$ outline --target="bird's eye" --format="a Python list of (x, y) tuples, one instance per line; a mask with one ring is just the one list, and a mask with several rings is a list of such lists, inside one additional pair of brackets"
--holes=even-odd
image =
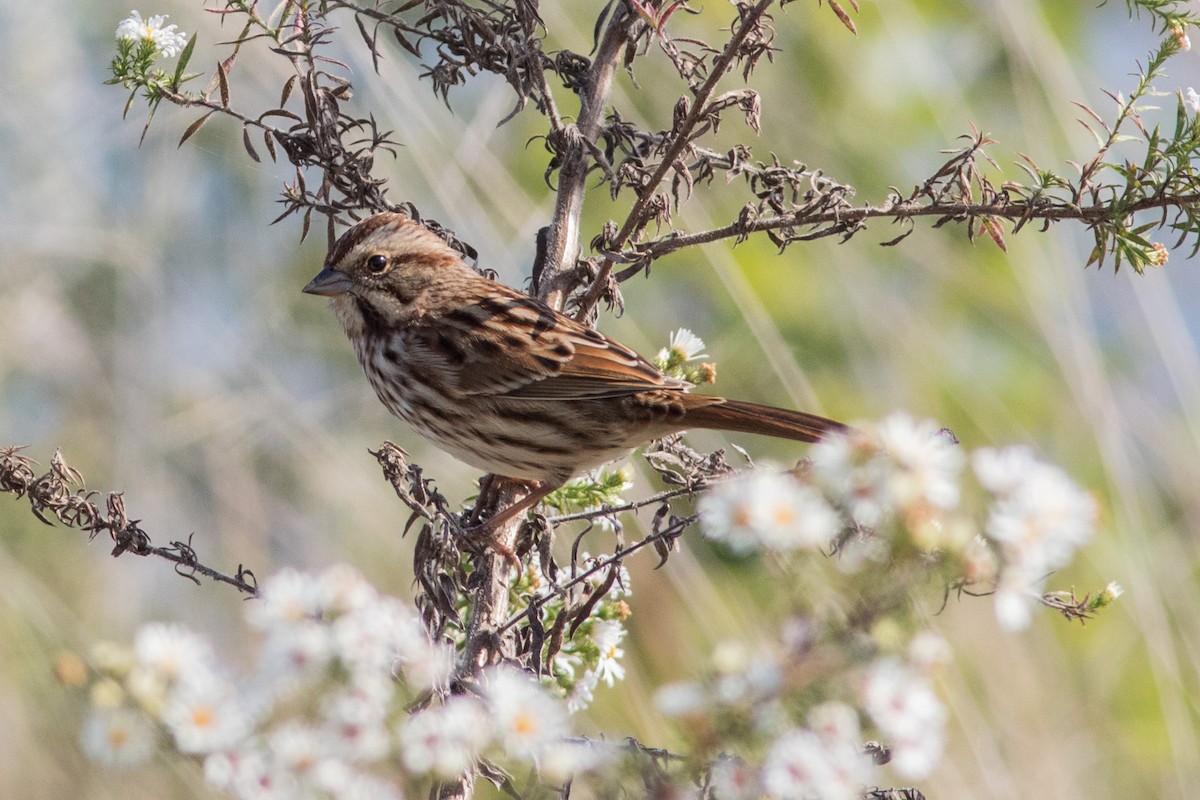
[(389, 262), (387, 256), (380, 254), (376, 254), (369, 257), (366, 263), (369, 271), (375, 274), (379, 274), (383, 272), (388, 268)]

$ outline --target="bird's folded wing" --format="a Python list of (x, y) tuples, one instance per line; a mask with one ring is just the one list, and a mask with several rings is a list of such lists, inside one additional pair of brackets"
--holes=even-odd
[(514, 290), (510, 296), (486, 298), (475, 304), (460, 307), (422, 327), (417, 346), (408, 356), (418, 362), (428, 361), (448, 378), (449, 390), (477, 396), (502, 396), (513, 399), (554, 400), (589, 399), (620, 396), (653, 389), (686, 389), (690, 384), (667, 376), (634, 351)]

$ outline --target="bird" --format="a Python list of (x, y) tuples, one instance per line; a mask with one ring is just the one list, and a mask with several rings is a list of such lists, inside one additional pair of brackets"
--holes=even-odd
[(652, 440), (689, 429), (712, 429), (809, 442), (850, 431), (845, 424), (813, 414), (689, 391), (693, 385), (666, 374), (629, 347), (519, 291), (480, 274), (439, 236), (401, 212), (382, 212), (364, 219), (345, 231), (331, 247), (320, 272), (302, 289), (305, 293), (327, 297), (375, 393), (387, 409), (441, 449), (472, 467), (531, 486), (526, 497), (481, 523), (480, 531), (494, 532), (500, 524), (528, 510), (573, 477), (624, 456)]

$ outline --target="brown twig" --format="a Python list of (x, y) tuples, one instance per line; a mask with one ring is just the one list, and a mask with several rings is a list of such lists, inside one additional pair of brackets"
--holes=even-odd
[(127, 552), (141, 556), (155, 556), (174, 563), (176, 573), (199, 584), (198, 575), (230, 585), (251, 596), (258, 595), (257, 581), (253, 572), (240, 565), (232, 576), (202, 564), (191, 544), (191, 534), (186, 541), (177, 540), (166, 546), (153, 545), (147, 533), (140, 528), (140, 520), (128, 518), (121, 492), (108, 492), (104, 511), (92, 500), (101, 493), (84, 489), (84, 476), (67, 464), (58, 450), (53, 454), (49, 470), (37, 477), (33, 468), (36, 462), (21, 454), (22, 446), (0, 447), (0, 490), (28, 500), (32, 513), (46, 525), (53, 524), (47, 515), (53, 516), (62, 525), (87, 531), (91, 539), (103, 532), (108, 533), (114, 544), (111, 554), (115, 557)]

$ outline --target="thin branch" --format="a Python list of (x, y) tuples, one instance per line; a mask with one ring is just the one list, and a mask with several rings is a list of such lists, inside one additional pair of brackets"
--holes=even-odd
[(542, 262), (543, 272), (537, 288), (539, 297), (556, 309), (562, 309), (574, 265), (580, 251), (580, 221), (593, 149), (602, 129), (602, 121), (616, 71), (638, 27), (644, 24), (621, 2), (616, 2), (611, 9), (611, 16), (584, 85), (580, 87), (580, 110), (577, 122), (551, 132), (548, 141), (562, 157), (555, 207)]
[[(530, 600), (530, 606), (538, 607), (556, 597), (560, 596), (599, 572), (603, 571), (649, 545), (674, 537), (699, 519), (699, 514), (693, 514), (686, 517), (674, 519), (667, 527), (633, 544), (618, 550), (606, 558), (600, 559), (594, 565), (563, 584), (556, 586), (545, 594), (536, 596)], [(503, 625), (496, 629), (496, 635), (502, 634), (528, 616), (529, 611), (526, 609), (508, 619)]]
[(101, 493), (85, 490), (83, 475), (66, 463), (58, 450), (51, 459), (50, 470), (37, 477), (32, 467), (37, 463), (21, 454), (22, 446), (0, 447), (0, 491), (28, 499), (31, 512), (43, 523), (52, 525), (47, 512), (65, 526), (87, 531), (90, 539), (102, 532), (107, 532), (115, 544), (111, 554), (116, 557), (126, 552), (141, 556), (155, 556), (175, 563), (175, 572), (199, 585), (198, 575), (230, 585), (251, 596), (258, 595), (257, 581), (253, 572), (240, 565), (234, 575), (226, 574), (201, 563), (191, 543), (191, 534), (186, 542), (177, 540), (166, 546), (155, 546), (136, 519), (128, 519), (121, 492), (109, 492), (106, 501), (106, 511), (102, 511), (92, 499)]
[[(675, 166), (677, 160), (691, 141), (695, 127), (709, 112), (709, 101), (718, 83), (732, 68), (741, 50), (742, 44), (765, 14), (773, 0), (760, 0), (758, 4), (743, 16), (720, 55), (714, 63), (709, 77), (696, 93), (688, 114), (682, 123), (675, 126), (673, 139), (668, 145), (657, 168), (638, 193), (637, 199), (616, 235), (609, 244), (612, 249), (619, 249), (642, 229), (649, 220), (649, 211), (652, 200), (666, 176)], [(591, 286), (580, 302), (576, 320), (586, 320), (605, 290), (614, 261), (607, 257), (602, 260), (598, 273)]]
[[(1086, 206), (1048, 204), (1044, 198), (1036, 202), (1021, 201), (994, 203), (947, 202), (891, 201), (875, 206), (840, 208), (812, 213), (803, 211), (746, 221), (736, 221), (722, 227), (689, 234), (675, 232), (619, 253), (613, 260), (634, 264), (616, 274), (617, 281), (623, 281), (642, 271), (646, 262), (688, 247), (731, 238), (742, 239), (748, 234), (797, 227), (811, 227), (817, 229), (796, 239), (806, 240), (841, 234), (851, 235), (861, 228), (860, 223), (870, 219), (890, 219), (899, 221), (917, 217), (936, 217), (959, 221), (982, 217), (1002, 218), (1014, 222), (1037, 220), (1052, 222), (1075, 220), (1093, 225), (1111, 217), (1112, 205), (1099, 203)], [(1177, 196), (1159, 195), (1131, 203), (1125, 211), (1129, 213), (1152, 210), (1183, 209), (1200, 203), (1200, 193)]]

